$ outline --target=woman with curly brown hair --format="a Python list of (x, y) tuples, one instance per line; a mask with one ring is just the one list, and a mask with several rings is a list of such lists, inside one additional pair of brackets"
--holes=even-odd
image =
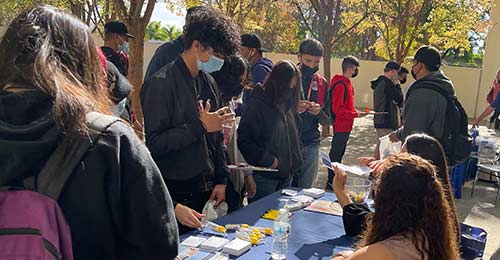
[(366, 222), (367, 227), (355, 252), (342, 252), (332, 258), (334, 260), (348, 259), (353, 260), (367, 259), (376, 260), (452, 260), (459, 259), (459, 253), (453, 221), (450, 217), (450, 207), (446, 199), (442, 184), (436, 176), (435, 167), (427, 161), (417, 156), (409, 154), (399, 154), (388, 158), (381, 167), (382, 171), (375, 192), (375, 212), (370, 214)]

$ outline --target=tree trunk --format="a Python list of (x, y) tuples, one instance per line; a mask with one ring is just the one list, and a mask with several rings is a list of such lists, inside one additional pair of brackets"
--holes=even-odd
[[(128, 78), (133, 87), (131, 95), (132, 109), (134, 113), (136, 118), (140, 124), (142, 126), (143, 124), (143, 119), (142, 108), (140, 100), (140, 92), (142, 87), (143, 81), (144, 46), (145, 28), (141, 21), (132, 21), (128, 26), (130, 33), (137, 38), (130, 40), (129, 60), (134, 62), (130, 62), (129, 67), (129, 74)], [(142, 128), (141, 126), (139, 130), (137, 125), (135, 130), (142, 137)]]

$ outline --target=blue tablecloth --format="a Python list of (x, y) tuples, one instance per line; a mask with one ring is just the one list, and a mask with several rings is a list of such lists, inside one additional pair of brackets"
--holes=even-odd
[[(332, 255), (341, 251), (352, 249), (354, 242), (353, 238), (345, 235), (341, 217), (301, 210), (294, 212), (291, 221), (291, 231), (288, 243), (288, 249), (287, 260), (298, 259), (304, 260), (307, 259), (330, 259)], [(259, 218), (266, 210), (278, 208), (280, 198), (290, 198), (282, 195), (280, 191), (270, 195), (243, 208), (219, 219), (213, 222), (223, 225), (228, 224), (247, 224), (262, 227), (273, 227), (273, 221)], [(264, 244), (252, 247), (250, 251), (237, 258), (239, 260), (264, 260), (271, 259), (271, 255), (272, 237), (267, 237)], [(332, 193), (326, 193), (326, 195), (319, 199), (324, 200), (335, 201), (337, 197)], [(181, 239), (186, 238), (190, 235), (196, 235), (200, 232), (191, 232), (181, 237)]]

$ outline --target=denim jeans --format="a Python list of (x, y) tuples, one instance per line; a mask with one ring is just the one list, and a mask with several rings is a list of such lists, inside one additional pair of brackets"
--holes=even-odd
[(291, 176), (285, 179), (270, 178), (265, 176), (266, 175), (258, 174), (254, 174), (253, 177), (255, 181), (256, 185), (256, 195), (248, 201), (252, 202), (256, 201), (270, 194), (274, 193), (274, 192), (284, 188), (290, 187), (292, 181), (292, 177)]
[(318, 173), (319, 150), (320, 144), (313, 144), (302, 146), (302, 150), (304, 159), (301, 169), (293, 176), (292, 186), (302, 188), (311, 188), (314, 181)]

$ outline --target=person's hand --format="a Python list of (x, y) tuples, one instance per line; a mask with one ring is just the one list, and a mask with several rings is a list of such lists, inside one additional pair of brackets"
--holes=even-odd
[(218, 207), (225, 199), (225, 185), (222, 184), (218, 184), (217, 186), (216, 184), (209, 199), (209, 201), (215, 201), (215, 207)]
[(211, 105), (208, 99), (204, 108), (202, 106), (200, 113), (200, 119), (205, 127), (207, 132), (211, 133), (213, 132), (217, 132), (222, 130), (225, 124), (231, 123), (235, 121), (235, 114), (231, 112), (229, 108), (225, 107), (220, 109), (215, 112), (210, 112)]
[(396, 132), (392, 132), (389, 136), (390, 141), (393, 142), (397, 142), (399, 141), (399, 137), (398, 139)]
[(358, 161), (360, 166), (369, 166), (369, 162), (370, 163), (376, 160), (374, 157), (361, 157), (357, 159), (359, 160)]
[(245, 177), (245, 196), (247, 196), (249, 198), (253, 198), (256, 194), (256, 185), (253, 175), (249, 175)]
[(320, 113), (321, 109), (321, 108), (320, 104), (314, 102), (310, 102), (310, 106), (307, 111), (311, 114), (314, 115), (318, 115)]
[(273, 163), (270, 168), (273, 169), (277, 169), (279, 165), (279, 161), (276, 157), (273, 162)]
[(373, 169), (373, 174), (376, 176), (378, 176), (380, 172), (380, 169), (382, 165), (384, 162), (384, 160), (375, 160), (371, 162), (367, 165), (372, 169)]
[(347, 175), (344, 171), (336, 166), (333, 167), (335, 174), (333, 181), (333, 189), (335, 193), (345, 193), (345, 186)]
[(178, 203), (175, 208), (175, 215), (178, 221), (183, 225), (192, 228), (203, 228), (203, 224), (200, 221), (201, 218), (203, 218), (203, 215), (194, 210), (179, 203)]
[(480, 123), (478, 119), (476, 118), (474, 118), (472, 122), (472, 128), (478, 128)]
[(309, 102), (304, 100), (300, 100), (298, 104), (297, 111), (298, 113), (302, 113), (306, 111), (310, 106), (310, 103)]

